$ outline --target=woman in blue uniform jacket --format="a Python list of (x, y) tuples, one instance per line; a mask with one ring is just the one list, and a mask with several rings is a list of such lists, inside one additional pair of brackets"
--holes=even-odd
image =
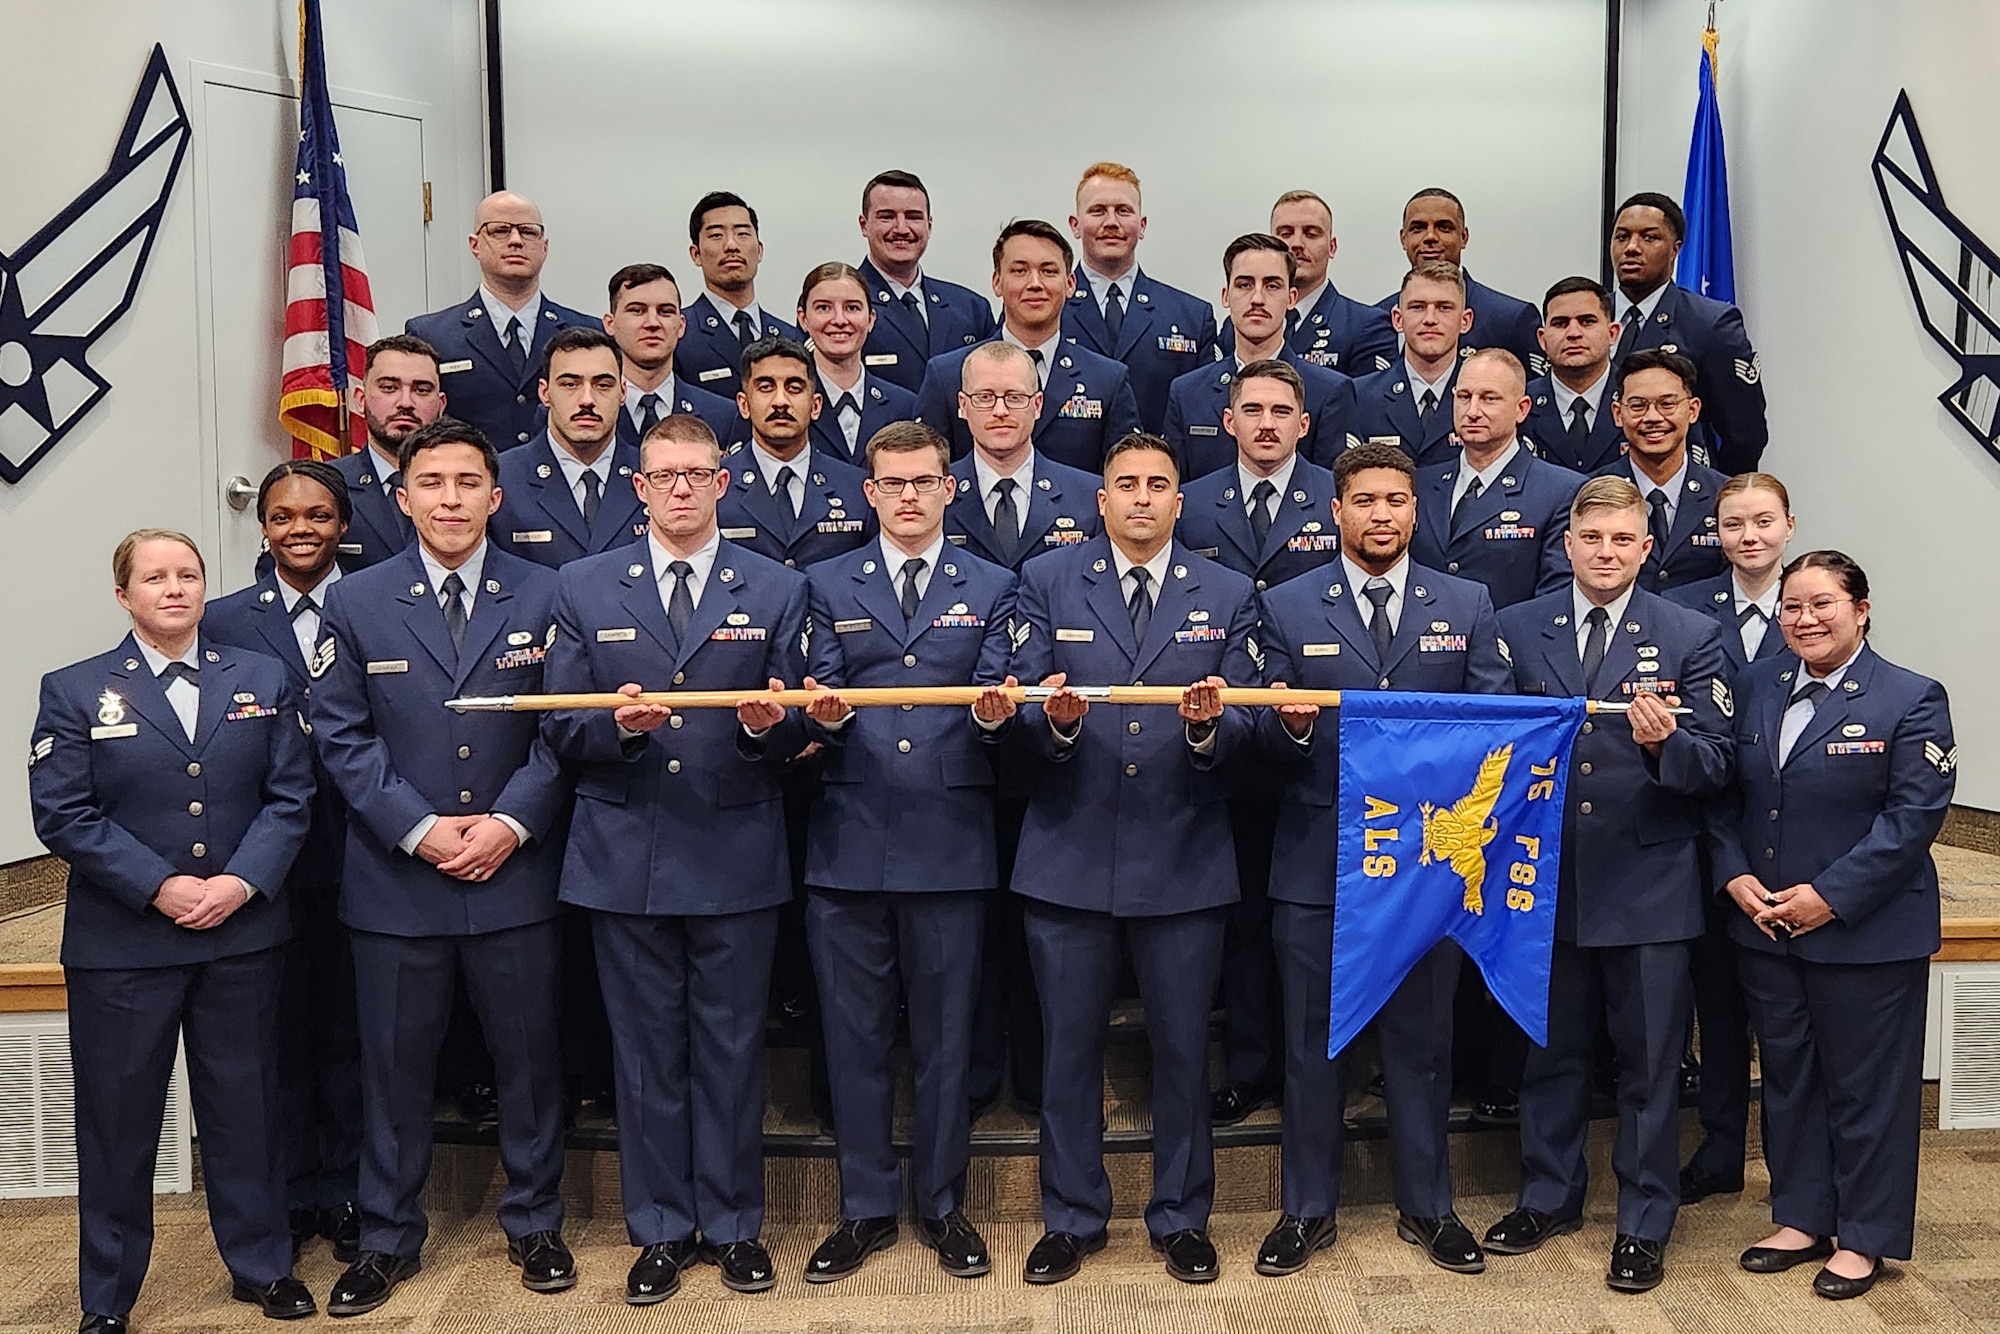
[(205, 588), (203, 561), (190, 538), (147, 528), (124, 538), (113, 557), (117, 599), (131, 615), (132, 631), (114, 650), (45, 675), (30, 750), (30, 792), (37, 835), (70, 866), (61, 959), (66, 973), (77, 1143), (81, 1330), (88, 1334), (122, 1334), (150, 1262), (154, 1166), (177, 1039), (184, 1038), (211, 1224), (237, 1298), (281, 1319), (312, 1315), (314, 1300), (294, 1277), (280, 1161), (274, 1021), (291, 918), (278, 896), (308, 831), (314, 782), (304, 720), (282, 664), (266, 656), (225, 646), (200, 634)]
[(1840, 552), (1815, 550), (1786, 567), (1777, 617), (1789, 650), (1744, 671), (1736, 709), (1738, 772), (1734, 802), (1718, 813), (1713, 851), (1715, 880), (1740, 912), (1732, 921), (1742, 979), (1761, 1054), (1766, 1151), (1776, 1232), (1743, 1253), (1743, 1268), (1766, 1274), (1823, 1259), (1813, 1289), (1832, 1300), (1857, 1296), (1871, 1288), (1885, 1258), (1910, 1258), (1915, 1220), (1928, 961), (1940, 943), (1939, 883), (1929, 851), (1951, 801), (1956, 754), (1945, 691), (1938, 683), (1887, 663), (1866, 643), (1870, 609), (1865, 573)]

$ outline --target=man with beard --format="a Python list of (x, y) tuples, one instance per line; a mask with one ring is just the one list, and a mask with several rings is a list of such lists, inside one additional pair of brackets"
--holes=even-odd
[(608, 312), (603, 318), (603, 328), (616, 341), (624, 373), (624, 396), (618, 419), (618, 440), (635, 448), (652, 426), (670, 414), (698, 415), (725, 444), (741, 438), (743, 424), (731, 400), (682, 380), (674, 374), (674, 355), (687, 327), (677, 282), (664, 266), (642, 263), (623, 267), (609, 278)]
[(395, 493), (401, 482), (397, 459), (402, 441), (443, 414), (447, 400), (440, 388), (437, 354), (425, 340), (408, 334), (383, 337), (367, 347), (361, 381), (350, 389), (350, 411), (363, 415), (369, 439), (368, 448), (333, 461), (348, 486), (352, 502), (352, 522), (340, 539), (338, 560), (343, 571), (350, 573), (370, 566), (406, 548), (414, 536), (410, 521), (398, 504)]
[(862, 353), (867, 369), (913, 394), (920, 388), (926, 364), (932, 356), (989, 339), (995, 326), (990, 300), (970, 289), (926, 275), (921, 266), (933, 226), (928, 193), (922, 181), (912, 173), (893, 169), (876, 175), (864, 188), (859, 224), (869, 251), (859, 270), (877, 316)]
[(693, 208), (689, 222), (690, 255), (704, 274), (705, 291), (685, 308), (686, 327), (673, 356), (678, 376), (717, 395), (734, 396), (740, 389), (741, 358), (754, 343), (771, 336), (801, 341), (800, 330), (760, 307), (755, 284), (763, 256), (757, 213), (738, 195), (722, 191), (707, 193)]
[(502, 504), (491, 525), (496, 544), (511, 553), (553, 569), (583, 556), (625, 545), (644, 533), (643, 507), (630, 482), (639, 464), (637, 448), (614, 441), (623, 385), (617, 345), (609, 334), (588, 328), (566, 329), (550, 341), (538, 393), (549, 411), (545, 430), (529, 445), (502, 454), (500, 481)]

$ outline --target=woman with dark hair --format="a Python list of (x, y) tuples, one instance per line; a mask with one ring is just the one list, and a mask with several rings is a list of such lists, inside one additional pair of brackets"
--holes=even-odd
[(1813, 551), (1785, 568), (1776, 615), (1788, 651), (1746, 668), (1735, 708), (1738, 772), (1733, 795), (1720, 803), (1712, 852), (1715, 881), (1740, 912), (1732, 919), (1742, 981), (1761, 1056), (1765, 1138), (1775, 1232), (1742, 1253), (1742, 1268), (1764, 1274), (1824, 1260), (1812, 1286), (1820, 1296), (1841, 1300), (1868, 1292), (1886, 1259), (1911, 1257), (1915, 1219), (1928, 961), (1941, 942), (1938, 879), (1929, 851), (1951, 801), (1956, 754), (1946, 695), (1939, 683), (1886, 662), (1866, 642), (1871, 612), (1866, 575), (1838, 551)]
[(117, 600), (130, 616), (131, 630), (115, 648), (45, 675), (30, 750), (29, 786), (36, 834), (69, 867), (62, 948), (74, 1085), (78, 1188), (80, 1330), (85, 1334), (122, 1334), (148, 1269), (152, 1244), (155, 1161), (177, 1046), (183, 1043), (211, 1225), (236, 1297), (281, 1320), (312, 1315), (314, 1300), (292, 1274), (277, 1148), (280, 1118), (275, 1077), (275, 1014), (290, 917), (280, 898), (308, 828), (314, 777), (298, 695), (270, 657), (229, 647), (204, 632), (205, 567), (192, 539), (167, 529), (142, 529), (124, 538), (111, 560)]
[[(278, 1055), (287, 1202), (294, 1256), (322, 1236), (344, 1264), (357, 1256), (361, 1223), (357, 1205), (360, 1122), (359, 1043), (355, 1014), (354, 969), (346, 930), (336, 915), (346, 811), (333, 785), (318, 769), (311, 831), (284, 887), (294, 928), (286, 953), (280, 1002)], [(326, 596), (343, 573), (336, 559), (353, 517), (351, 496), (343, 474), (328, 462), (294, 459), (276, 465), (260, 484), (255, 511), (274, 564), (255, 584), (210, 604), (205, 625), (215, 640), (278, 658), (301, 701), (330, 664), (330, 638), (320, 626)]]

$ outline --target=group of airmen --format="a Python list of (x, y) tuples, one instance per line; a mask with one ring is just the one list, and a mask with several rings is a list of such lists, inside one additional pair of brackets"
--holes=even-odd
[[(660, 264), (619, 268), (600, 317), (556, 305), (538, 287), (549, 238), (530, 200), (489, 196), (471, 232), (480, 292), (371, 345), (353, 401), (370, 443), (336, 462), (280, 464), (257, 496), (269, 559), (255, 584), (205, 607), (200, 553), (165, 529), (133, 534), (113, 562), (134, 631), (115, 651), (49, 675), (30, 752), (37, 831), (73, 868), (65, 949), (77, 1073), (83, 1330), (123, 1331), (150, 1254), (150, 1169), (174, 1033), (184, 1031), (211, 1214), (235, 1295), (282, 1319), (317, 1309), (291, 1263), (321, 1234), (344, 1262), (328, 1313), (370, 1312), (420, 1270), (440, 1056), (468, 1046), (491, 1073), (509, 1257), (537, 1293), (576, 1285), (559, 1194), (564, 1132), (593, 1000), (607, 1029), (633, 1305), (665, 1301), (699, 1261), (744, 1293), (779, 1281), (764, 1245), (764, 1037), (772, 997), (808, 996), (823, 1045), (814, 1062), (839, 1160), (841, 1215), (802, 1277), (837, 1282), (898, 1241), (906, 1186), (892, 1129), (897, 1044), (907, 1041), (915, 1088), (908, 1171), (914, 1230), (952, 1276), (986, 1275), (993, 1257), (963, 1207), (972, 1122), (1003, 1092), (1039, 1116), (1043, 1235), (1024, 1258), (1027, 1283), (1068, 1280), (1107, 1239), (1103, 1080), (1108, 1019), (1129, 965), (1151, 1054), (1151, 1241), (1175, 1279), (1214, 1280), (1212, 1125), (1282, 1106), (1282, 1211), (1253, 1265), (1281, 1277), (1336, 1241), (1347, 1086), (1367, 1065), (1328, 1053), (1339, 729), (1313, 705), (1225, 705), (1223, 686), (1578, 696), (1630, 706), (1584, 722), (1569, 773), (1546, 1047), (1513, 1029), (1447, 941), (1419, 962), (1375, 1019), (1399, 1235), (1444, 1269), (1469, 1274), (1581, 1226), (1588, 1108), (1600, 1082), (1616, 1085), (1617, 1228), (1605, 1279), (1621, 1292), (1656, 1287), (1679, 1206), (1742, 1187), (1752, 1022), (1761, 1042), (1777, 1222), (1746, 1268), (1825, 1259), (1824, 1295), (1852, 1295), (1911, 1245), (1916, 1151), (1907, 969), (1860, 1000), (1840, 968), (1828, 1000), (1809, 965), (1904, 965), (1935, 948), (1936, 887), (1927, 856), (1955, 760), (1941, 690), (1865, 649), (1866, 577), (1836, 552), (1782, 564), (1793, 521), (1782, 483), (1755, 469), (1766, 441), (1759, 367), (1737, 311), (1671, 283), (1684, 218), (1665, 195), (1635, 195), (1611, 227), (1617, 290), (1566, 277), (1535, 308), (1470, 280), (1461, 202), (1432, 188), (1405, 207), (1403, 285), (1375, 307), (1332, 288), (1333, 215), (1318, 195), (1295, 190), (1222, 252), (1224, 319), (1136, 265), (1146, 222), (1134, 173), (1100, 162), (1083, 173), (1069, 227), (1014, 220), (995, 239), (990, 303), (922, 270), (932, 215), (917, 177), (886, 171), (862, 191), (866, 261), (813, 268), (787, 321), (760, 304), (758, 216), (735, 194), (704, 196), (688, 228), (704, 290), (690, 302)], [(1454, 1212), (1446, 1133), (1455, 1083), (1471, 1082), (1484, 1119), (1520, 1124), (1519, 1205), (1478, 1236)], [(1812, 888), (1871, 838), (1869, 908), (1893, 899), (1901, 932), (1844, 956), (1862, 901)], [(617, 708), (458, 712), (446, 699), (550, 693), (631, 695)], [(1678, 1162), (1683, 1063), (1699, 1010), (1704, 1147)], [(983, 686), (971, 706), (850, 707), (843, 690)], [(1880, 1032), (1838, 1081), (1810, 1053), (1839, 1015)], [(1179, 708), (1111, 704), (1077, 687), (1154, 683), (1179, 690)], [(1843, 716), (1796, 808), (1771, 791)], [(748, 691), (736, 708), (679, 708), (642, 691)], [(1218, 1000), (1225, 1014), (1223, 1078), (1211, 1087), (1207, 1033)], [(803, 708), (759, 696), (786, 686), (815, 692)], [(1821, 686), (1795, 720), (1792, 674)]]

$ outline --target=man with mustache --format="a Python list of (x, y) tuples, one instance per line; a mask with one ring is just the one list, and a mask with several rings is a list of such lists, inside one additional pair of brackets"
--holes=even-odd
[[(1287, 346), (1309, 362), (1356, 377), (1390, 367), (1397, 351), (1397, 337), (1386, 312), (1341, 294), (1330, 282), (1329, 266), (1339, 247), (1330, 204), (1310, 190), (1296, 189), (1283, 193), (1272, 206), (1268, 231), (1288, 245), (1297, 262), (1295, 282), (1299, 298), (1287, 320)], [(1217, 343), (1225, 356), (1233, 351), (1235, 334), (1232, 323), (1225, 318)]]
[(535, 435), (539, 413), (534, 382), (548, 340), (565, 327), (596, 325), (596, 318), (546, 299), (538, 283), (550, 249), (546, 229), (535, 202), (510, 191), (498, 191), (480, 202), (468, 243), (481, 272), (480, 289), (460, 305), (409, 320), (404, 331), (437, 349), (439, 368), (454, 403), (454, 415), (478, 428), (502, 451), (527, 442)]
[(863, 349), (863, 363), (868, 370), (914, 394), (920, 388), (929, 358), (988, 339), (996, 326), (989, 299), (970, 289), (925, 274), (920, 263), (928, 248), (933, 222), (927, 188), (915, 174), (895, 169), (878, 174), (864, 187), (859, 224), (869, 252), (859, 269), (878, 317)]
[(701, 267), (705, 291), (686, 307), (686, 331), (675, 349), (674, 362), (678, 376), (698, 387), (732, 398), (740, 389), (740, 363), (745, 352), (760, 339), (775, 337), (801, 341), (801, 331), (759, 306), (755, 283), (764, 253), (756, 211), (737, 194), (719, 190), (703, 196), (690, 213), (690, 257)]
[[(350, 411), (363, 415), (369, 439), (368, 448), (333, 461), (347, 483), (353, 505), (352, 523), (339, 540), (339, 565), (349, 574), (374, 564), (406, 548), (414, 536), (409, 519), (397, 503), (395, 492), (401, 481), (397, 458), (402, 441), (443, 414), (448, 400), (441, 389), (437, 353), (423, 339), (405, 333), (381, 338), (366, 349), (362, 380), (350, 388)], [(260, 576), (269, 568), (260, 562)]]
[(530, 444), (502, 455), (500, 485), (503, 500), (491, 529), (499, 547), (554, 570), (580, 557), (630, 543), (644, 532), (643, 506), (630, 483), (638, 464), (638, 448), (615, 440), (624, 387), (618, 346), (608, 333), (588, 328), (562, 330), (549, 344), (538, 392), (549, 413), (545, 430)]

